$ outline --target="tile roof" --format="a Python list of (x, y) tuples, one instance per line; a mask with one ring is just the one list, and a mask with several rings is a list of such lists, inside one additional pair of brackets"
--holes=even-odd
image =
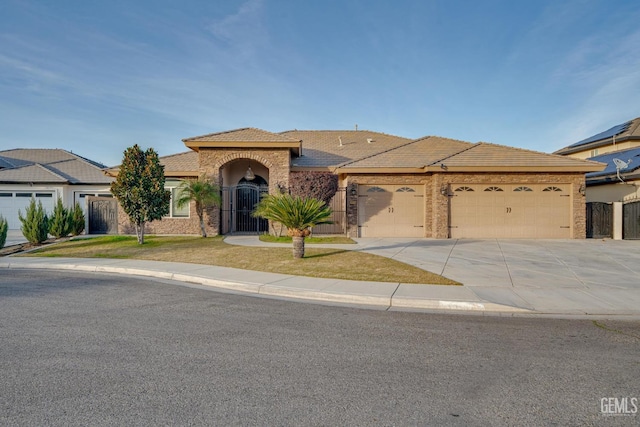
[(487, 143), (472, 143), (439, 137), (430, 136), (416, 140), (404, 145), (364, 159), (346, 163), (340, 166), (340, 170), (361, 169), (399, 169), (403, 168), (416, 169), (439, 168), (447, 170), (453, 169), (459, 171), (470, 170), (501, 170), (517, 168), (523, 170), (557, 170), (564, 169), (571, 170), (590, 171), (602, 169), (603, 165), (593, 162), (517, 148)]
[(102, 170), (105, 166), (99, 163), (95, 162), (61, 149), (15, 149), (0, 151), (0, 159), (4, 165), (11, 165), (0, 170), (0, 182), (9, 182), (13, 183), (24, 182), (83, 184), (109, 184), (113, 179), (104, 174)]
[(182, 139), (184, 143), (188, 142), (298, 142), (299, 140), (292, 139), (279, 134), (270, 132), (255, 128), (243, 128), (193, 137)]
[(363, 130), (291, 130), (280, 133), (282, 135), (297, 140), (302, 140), (301, 156), (292, 159), (292, 167), (318, 167), (322, 168), (336, 166), (351, 161), (383, 152), (410, 142), (410, 139), (382, 133)]
[(406, 142), (403, 144), (373, 155), (368, 156), (354, 161), (343, 163), (340, 167), (347, 170), (357, 168), (423, 168), (445, 158), (467, 149), (474, 145), (467, 142), (439, 137), (429, 136), (412, 141)]
[[(159, 157), (160, 164), (164, 166), (165, 175), (176, 177), (178, 176), (183, 177), (197, 177), (199, 173), (199, 153), (191, 150), (190, 151)], [(105, 169), (105, 172), (114, 177), (118, 175), (120, 165), (119, 165)]]
[(159, 158), (160, 162), (164, 167), (166, 172), (199, 172), (199, 164), (198, 153), (194, 151), (188, 151), (171, 155), (165, 156)]
[(442, 161), (448, 166), (455, 166), (468, 167), (472, 166), (493, 167), (514, 167), (525, 168), (530, 167), (543, 168), (547, 167), (556, 168), (564, 168), (581, 167), (590, 170), (594, 170), (601, 169), (602, 165), (596, 163), (564, 156), (539, 152), (535, 151), (483, 142), (474, 145), (469, 149), (454, 155)]

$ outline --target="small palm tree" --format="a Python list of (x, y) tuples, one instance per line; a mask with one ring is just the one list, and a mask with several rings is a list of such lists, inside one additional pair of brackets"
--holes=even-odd
[(289, 194), (277, 194), (273, 195), (267, 195), (263, 197), (252, 214), (255, 217), (261, 217), (273, 221), (278, 222), (288, 228), (288, 234), (292, 237), (293, 243), (293, 254), (294, 258), (303, 258), (305, 250), (304, 238), (310, 234), (310, 228), (316, 225), (332, 223), (328, 219), (332, 214), (332, 210), (324, 202), (314, 198), (292, 196)]
[(182, 207), (194, 200), (196, 212), (199, 218), (201, 233), (202, 237), (207, 237), (204, 219), (204, 212), (207, 208), (220, 205), (221, 201), (220, 194), (220, 190), (217, 184), (204, 175), (196, 179), (189, 179), (182, 181), (178, 188), (179, 194), (176, 203), (178, 207)]

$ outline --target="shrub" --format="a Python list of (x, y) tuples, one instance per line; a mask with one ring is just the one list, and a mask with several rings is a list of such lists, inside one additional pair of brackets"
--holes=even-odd
[(25, 212), (25, 218), (19, 210), (19, 218), (22, 224), (21, 230), (24, 236), (30, 243), (37, 244), (44, 242), (48, 238), (49, 224), (49, 220), (40, 200), (36, 206), (36, 200), (32, 198), (30, 203)]
[(294, 172), (290, 173), (289, 188), (290, 195), (306, 198), (315, 198), (329, 204), (331, 200), (338, 190), (338, 176), (329, 172), (308, 171)]
[(73, 236), (81, 235), (85, 228), (85, 217), (82, 209), (79, 203), (76, 202), (73, 209), (69, 210), (69, 233)]
[(0, 248), (3, 248), (6, 242), (7, 235), (8, 231), (8, 223), (6, 219), (1, 215), (0, 216)]
[(70, 233), (71, 219), (69, 214), (69, 210), (65, 208), (62, 202), (61, 198), (58, 198), (50, 221), (49, 233), (57, 238), (66, 237)]

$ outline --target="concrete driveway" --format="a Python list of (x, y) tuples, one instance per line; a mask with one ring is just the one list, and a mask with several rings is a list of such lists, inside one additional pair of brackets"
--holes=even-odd
[(626, 240), (621, 241), (592, 239), (582, 240), (512, 240), (508, 239), (474, 240), (387, 239), (357, 239), (361, 250), (395, 259), (442, 275), (461, 282), (483, 300), (542, 312), (571, 313), (575, 312), (608, 313), (638, 312), (640, 308), (640, 241)]

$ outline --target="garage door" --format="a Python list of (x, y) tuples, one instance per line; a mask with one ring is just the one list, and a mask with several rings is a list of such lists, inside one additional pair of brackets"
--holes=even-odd
[(358, 203), (358, 221), (361, 237), (424, 237), (424, 189), (422, 185), (360, 185)]
[(570, 184), (541, 185), (515, 185), (493, 184), (484, 185), (452, 184), (450, 234), (452, 238), (571, 238), (571, 209)]
[(41, 201), (44, 208), (48, 214), (53, 213), (54, 201), (53, 192), (35, 192), (13, 191), (0, 191), (0, 214), (7, 220), (9, 229), (20, 229), (22, 224), (19, 219), (19, 211), (24, 216), (27, 208), (32, 198), (35, 197), (36, 202)]

